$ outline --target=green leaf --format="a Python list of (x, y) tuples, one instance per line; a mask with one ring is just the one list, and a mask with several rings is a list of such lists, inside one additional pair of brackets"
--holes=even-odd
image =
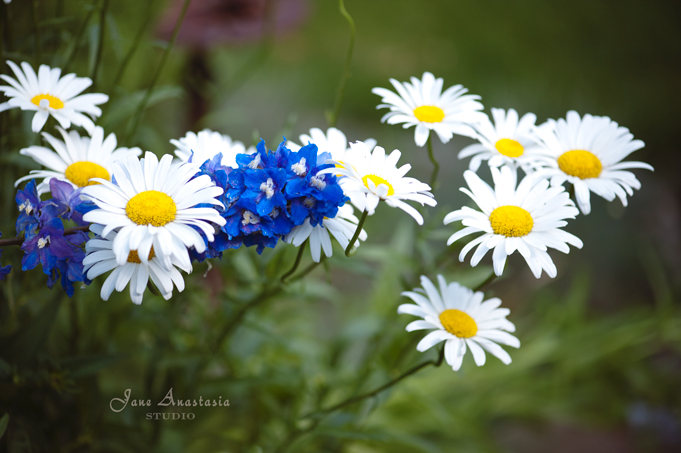
[(11, 376), (12, 372), (12, 369), (10, 365), (5, 361), (1, 359), (0, 360), (0, 379), (3, 379)]
[[(147, 89), (143, 89), (122, 97), (113, 102), (102, 118), (100, 123), (105, 129), (109, 129), (125, 120), (129, 119), (132, 115), (146, 93)], [(146, 106), (148, 108), (162, 101), (173, 98), (179, 97), (182, 93), (182, 88), (174, 86), (157, 87), (152, 94)]]
[(0, 418), (0, 438), (1, 440), (7, 428), (9, 420), (9, 414), (7, 413)]
[(60, 365), (70, 371), (70, 376), (75, 379), (93, 375), (100, 371), (100, 370), (117, 362), (122, 359), (129, 357), (125, 354), (94, 354), (92, 355), (86, 355), (67, 358), (61, 360)]

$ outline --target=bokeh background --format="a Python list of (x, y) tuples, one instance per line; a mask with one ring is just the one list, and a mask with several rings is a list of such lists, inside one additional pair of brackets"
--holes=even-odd
[[(229, 253), (211, 268), (197, 264), (184, 292), (168, 301), (149, 295), (141, 307), (133, 306), (126, 293), (99, 300), (100, 280), (68, 299), (58, 288), (47, 291), (42, 271), (19, 272), (20, 249), (4, 249), (1, 262), (16, 266), (8, 281), (0, 282), (0, 414), (11, 414), (0, 452), (158, 451), (165, 452), (333, 452), (668, 452), (681, 450), (681, 230), (679, 108), (681, 97), (681, 3), (669, 1), (471, 1), (345, 0), (356, 27), (356, 44), (338, 126), (352, 140), (374, 138), (388, 150), (400, 148), (415, 177), (428, 181), (431, 169), (426, 153), (413, 144), (413, 131), (383, 124), (371, 88), (431, 71), (448, 86), (460, 83), (482, 97), (483, 105), (536, 113), (540, 120), (563, 117), (568, 110), (610, 116), (647, 144), (629, 158), (650, 163), (656, 171), (635, 170), (643, 186), (626, 207), (596, 198), (590, 215), (572, 220), (567, 229), (585, 241), (583, 250), (553, 254), (559, 277), (535, 279), (520, 257), (510, 258), (504, 276), (485, 288), (488, 295), (502, 297), (522, 343), (509, 367), (492, 358), (479, 369), (468, 356), (458, 374), (445, 367), (426, 369), (379, 396), (331, 415), (312, 431), (300, 416), (375, 387), (435, 354), (414, 351), (421, 334), (403, 332), (409, 317), (395, 314), (404, 289), (416, 286), (421, 272), (474, 286), (490, 275), (490, 256), (476, 269), (457, 262), (458, 248), (444, 249), (451, 227), (440, 226), (443, 215), (469, 201), (459, 191), (467, 164), (455, 155), (472, 140), (456, 137), (445, 146), (435, 139), (435, 156), (442, 165), (435, 209), (429, 210), (423, 229), (400, 211), (383, 206), (366, 224), (370, 239), (351, 260), (340, 252), (304, 280), (271, 297), (261, 297), (262, 286), (288, 269), (296, 251), (281, 245), (259, 256), (249, 249)], [(262, 136), (273, 148), (283, 135), (295, 141), (312, 127), (325, 129), (344, 67), (351, 29), (333, 0), (192, 0), (173, 51), (154, 80), (183, 1), (16, 0), (0, 7), (2, 14), (2, 59), (58, 66), (96, 80), (92, 90), (111, 97), (98, 124), (117, 135), (120, 144), (164, 154), (174, 151), (169, 140), (207, 127), (249, 144)], [(16, 215), (13, 181), (35, 167), (17, 151), (41, 139), (30, 131), (30, 116), (14, 110), (0, 114), (1, 232), (12, 237)], [(172, 386), (175, 398), (228, 398), (230, 408), (196, 408), (194, 421), (147, 421), (148, 408), (131, 407), (114, 414), (108, 402), (130, 388), (134, 397), (159, 402)], [(150, 84), (156, 85), (146, 109), (137, 109)]]

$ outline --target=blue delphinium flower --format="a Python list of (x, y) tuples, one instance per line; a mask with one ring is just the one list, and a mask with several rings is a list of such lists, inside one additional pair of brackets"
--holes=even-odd
[(69, 242), (64, 238), (64, 230), (62, 221), (58, 218), (53, 218), (36, 232), (27, 236), (21, 247), (25, 254), (22, 260), (22, 270), (25, 271), (35, 268), (39, 262), (42, 265), (44, 274), (50, 275), (58, 260), (72, 258), (74, 254), (73, 248)]
[(228, 235), (229, 248), (236, 248), (241, 245), (250, 246), (257, 246), (257, 252), (261, 254), (265, 247), (273, 248), (281, 237), (289, 232), (293, 225), (286, 215), (284, 210), (273, 208), (269, 215), (257, 215), (257, 206), (251, 199), (241, 198), (225, 212), (226, 224), (221, 230)]
[(68, 296), (72, 297), (74, 293), (74, 288), (73, 283), (79, 281), (89, 285), (90, 281), (84, 275), (82, 262), (85, 257), (85, 253), (81, 247), (88, 239), (88, 235), (82, 231), (78, 231), (65, 237), (72, 246), (73, 256), (65, 259), (58, 259), (48, 278), (47, 286), (51, 289), (59, 276), (61, 276), (61, 283)]
[(322, 153), (318, 155), (318, 147), (311, 143), (301, 148), (298, 152), (291, 152), (288, 157), (286, 170), (289, 176), (289, 180), (286, 186), (286, 196), (290, 203), (290, 217), (296, 225), (301, 225), (308, 217), (313, 227), (323, 222), (324, 217), (331, 218), (335, 217), (339, 206), (343, 205), (348, 199), (337, 182), (336, 176), (329, 174), (318, 174), (322, 170), (333, 167), (333, 164), (325, 164), (331, 157), (329, 153)]
[(88, 223), (83, 221), (83, 214), (84, 214), (96, 208), (96, 206), (93, 202), (85, 200), (81, 198), (81, 188), (76, 189), (69, 183), (52, 178), (49, 183), (50, 190), (53, 198), (42, 203), (50, 203), (56, 207), (57, 215), (63, 219), (68, 220), (72, 220), (80, 226), (84, 226)]
[[(6, 277), (6, 275), (10, 273), (12, 267), (13, 266), (9, 265), (3, 267), (0, 263), (0, 280), (4, 280)], [(2, 255), (2, 250), (0, 250), (0, 258)], [(0, 231), (0, 236), (1, 238), (2, 234)]]
[(40, 222), (39, 218), (41, 201), (37, 193), (36, 184), (35, 180), (31, 180), (23, 190), (18, 190), (15, 199), (19, 213), (16, 223), (16, 231), (18, 236), (25, 232), (29, 233), (33, 232)]
[(230, 171), (225, 189), (226, 209), (223, 215), (227, 222), (222, 231), (226, 236), (220, 241), (227, 248), (237, 248), (241, 246), (257, 246), (257, 253), (262, 253), (265, 247), (275, 247), (279, 239), (290, 231), (293, 225), (287, 214), (287, 201), (283, 191), (288, 180), (285, 168), (289, 151), (282, 142), (274, 153), (268, 152), (262, 139), (253, 154), (240, 154), (235, 157), (239, 167)]
[(72, 220), (80, 225), (84, 224), (82, 214), (92, 208), (90, 202), (85, 202), (80, 196), (80, 189), (74, 189), (70, 184), (52, 179), (49, 184), (53, 198), (41, 202), (37, 194), (35, 180), (30, 181), (24, 190), (17, 191), (16, 200), (20, 214), (16, 224), (17, 236), (23, 234), (25, 239), (20, 248), (25, 252), (22, 261), (22, 270), (26, 271), (34, 268), (40, 263), (44, 272), (48, 277), (48, 287), (52, 288), (57, 279), (61, 277), (61, 283), (70, 298), (74, 292), (73, 282), (78, 281), (85, 282), (82, 262), (85, 256), (82, 246), (88, 239), (88, 235), (80, 230), (65, 236), (65, 232), (62, 218)]
[(295, 225), (301, 225), (307, 218), (313, 226), (323, 223), (324, 217), (335, 218), (338, 209), (347, 199), (333, 174), (318, 175), (321, 170), (332, 167), (324, 163), (331, 157), (327, 152), (319, 155), (316, 145), (310, 144), (293, 153), (285, 146), (285, 137), (274, 152), (268, 151), (263, 140), (259, 141), (254, 154), (240, 154), (236, 156), (237, 168), (226, 167), (221, 164), (222, 157), (219, 153), (212, 159), (203, 162), (197, 174), (208, 174), (215, 184), (225, 190), (221, 200), (226, 207), (220, 214), (227, 222), (216, 235), (215, 241), (208, 243), (204, 254), (192, 253), (192, 259), (201, 262), (209, 258), (220, 257), (225, 250), (242, 246), (256, 246), (259, 254), (267, 247), (275, 247), (279, 239), (288, 234)]

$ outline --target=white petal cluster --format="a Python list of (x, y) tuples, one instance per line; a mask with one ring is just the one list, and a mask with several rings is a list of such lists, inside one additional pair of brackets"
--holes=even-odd
[[(34, 170), (28, 175), (16, 180), (15, 187), (24, 181), (36, 178), (43, 178), (42, 182), (36, 186), (39, 194), (49, 193), (49, 181), (53, 178), (70, 183), (74, 188), (83, 187), (91, 182), (89, 176), (100, 177), (105, 173), (111, 175), (113, 163), (127, 156), (139, 156), (142, 152), (140, 148), (131, 148), (117, 147), (117, 140), (115, 134), (111, 133), (105, 139), (103, 129), (98, 126), (93, 129), (92, 137), (82, 136), (75, 130), (68, 132), (58, 126), (63, 141), (45, 132), (41, 134), (53, 149), (42, 146), (31, 146), (21, 150), (20, 154), (33, 158), (35, 162), (47, 168), (46, 170)], [(95, 164), (83, 166), (83, 163)]]
[[(335, 127), (330, 127), (325, 134), (320, 128), (311, 128), (309, 134), (302, 134), (299, 138), (301, 145), (291, 141), (287, 141), (286, 147), (293, 151), (298, 151), (301, 147), (313, 142), (318, 148), (319, 152), (318, 154), (327, 153), (331, 154), (331, 159), (337, 161), (343, 161), (345, 154), (350, 150), (348, 141), (345, 134)], [(376, 146), (377, 142), (373, 139), (367, 139), (362, 142), (371, 150)]]
[(93, 132), (95, 126), (89, 115), (93, 117), (99, 117), (102, 113), (98, 105), (108, 101), (108, 96), (100, 93), (86, 94), (80, 94), (92, 84), (92, 80), (88, 78), (77, 77), (72, 73), (61, 77), (61, 68), (51, 68), (46, 65), (40, 65), (37, 75), (32, 66), (25, 62), (21, 63), (21, 68), (11, 61), (6, 61), (15, 74), (16, 79), (5, 75), (0, 76), (9, 86), (0, 86), (0, 91), (10, 98), (8, 102), (0, 104), (0, 112), (13, 108), (36, 111), (32, 121), (32, 132), (39, 132), (43, 127), (49, 116), (54, 117), (64, 129), (68, 129), (72, 124), (84, 127), (89, 133)]
[[(95, 179), (101, 184), (85, 187), (83, 194), (91, 198), (98, 208), (85, 214), (84, 220), (102, 226), (101, 237), (111, 242), (111, 249), (118, 267), (124, 267), (131, 262), (138, 263), (146, 269), (138, 272), (148, 272), (153, 276), (150, 266), (154, 263), (167, 272), (161, 278), (171, 278), (176, 272), (175, 267), (185, 270), (192, 269), (188, 249), (194, 248), (199, 254), (206, 250), (206, 243), (201, 233), (210, 241), (214, 241), (215, 225), (223, 226), (226, 222), (213, 207), (195, 207), (201, 205), (224, 206), (215, 198), (223, 194), (223, 189), (216, 187), (207, 174), (196, 177), (196, 166), (190, 163), (173, 164), (172, 155), (165, 155), (159, 160), (153, 153), (147, 152), (142, 159), (129, 157), (113, 164), (113, 182), (101, 179)], [(172, 284), (159, 287), (165, 294), (172, 290)]]
[(92, 224), (90, 230), (98, 236), (86, 242), (86, 256), (83, 261), (84, 270), (88, 279), (92, 280), (106, 272), (113, 271), (105, 280), (100, 291), (100, 295), (103, 300), (108, 300), (114, 289), (119, 292), (123, 291), (128, 284), (131, 300), (136, 304), (141, 304), (143, 300), (143, 295), (150, 278), (166, 300), (171, 298), (174, 285), (181, 293), (185, 287), (183, 278), (178, 268), (190, 274), (192, 270), (192, 266), (171, 256), (171, 267), (167, 269), (158, 257), (152, 256), (145, 265), (134, 257), (126, 261), (123, 265), (119, 264), (113, 251), (113, 244), (118, 234), (115, 230), (104, 236), (102, 234), (104, 229), (102, 225)]
[(493, 262), (495, 275), (501, 276), (508, 256), (517, 251), (523, 256), (535, 276), (539, 278), (543, 270), (553, 279), (557, 274), (556, 268), (546, 249), (553, 248), (565, 253), (569, 252), (568, 243), (581, 249), (582, 241), (575, 236), (560, 229), (568, 223), (564, 220), (574, 218), (578, 215), (578, 211), (562, 186), (550, 187), (547, 180), (527, 176), (516, 186), (517, 180), (516, 171), (504, 165), (500, 170), (491, 168), (494, 181), (494, 189), (469, 170), (463, 174), (470, 189), (461, 188), (478, 206), (480, 211), (466, 207), (449, 213), (444, 220), (445, 224), (462, 221), (464, 228), (453, 234), (448, 241), (448, 245), (470, 234), (483, 233), (464, 246), (459, 257), (460, 261), (464, 260), (467, 253), (477, 246), (471, 260), (471, 265), (476, 266), (488, 251), (493, 250)]
[(520, 346), (519, 339), (507, 332), (515, 332), (515, 325), (506, 319), (511, 310), (500, 308), (501, 300), (496, 297), (483, 301), (485, 295), (481, 292), (475, 292), (454, 282), (448, 284), (442, 275), (438, 275), (439, 290), (426, 276), (421, 276), (422, 287), (401, 294), (409, 298), (416, 304), (403, 304), (398, 307), (398, 313), (416, 316), (423, 319), (410, 323), (406, 328), (407, 332), (432, 329), (417, 345), (417, 350), (423, 352), (444, 341), (444, 358), (454, 371), (460, 370), (465, 353), (469, 348), (477, 366), (483, 366), (486, 361), (485, 350), (499, 359), (505, 364), (511, 364), (511, 357), (499, 344), (516, 348)]
[[(356, 230), (359, 220), (353, 213), (352, 207), (348, 204), (338, 207), (338, 212), (334, 218), (325, 218), (322, 223), (315, 226), (311, 225), (308, 218), (302, 224), (294, 227), (289, 234), (285, 236), (284, 241), (297, 247), (301, 246), (308, 238), (313, 262), (320, 262), (322, 249), (326, 257), (331, 257), (333, 252), (332, 248), (331, 237), (334, 237), (343, 249), (347, 248)], [(362, 229), (354, 245), (357, 248), (361, 242), (367, 240), (367, 233)]]
[(447, 143), (456, 134), (472, 137), (477, 135), (472, 125), (484, 120), (485, 115), (480, 111), (483, 107), (477, 95), (466, 95), (468, 90), (461, 85), (455, 85), (443, 91), (443, 79), (434, 77), (432, 73), (426, 71), (421, 79), (411, 77), (411, 83), (407, 82), (402, 83), (394, 79), (389, 80), (398, 93), (382, 88), (371, 89), (373, 93), (382, 97), (382, 103), (377, 108), (389, 108), (390, 112), (386, 113), (380, 121), (390, 124), (403, 124), (404, 129), (415, 126), (415, 142), (418, 147), (425, 146), (431, 130), (435, 132), (443, 143)]
[(538, 132), (542, 147), (551, 158), (538, 172), (538, 176), (549, 179), (554, 186), (568, 182), (574, 185), (576, 200), (583, 214), (589, 214), (591, 209), (590, 200), (590, 192), (594, 193), (609, 201), (619, 198), (623, 205), (627, 207), (627, 195), (633, 195), (633, 189), (640, 189), (641, 184), (633, 173), (625, 170), (639, 168), (653, 171), (653, 167), (646, 163), (633, 161), (621, 161), (633, 152), (644, 147), (642, 140), (635, 140), (627, 128), (622, 127), (607, 117), (592, 116), (588, 114), (581, 118), (577, 112), (569, 111), (565, 119), (551, 120), (539, 127)]
[(480, 142), (468, 146), (461, 150), (458, 155), (459, 159), (467, 158), (472, 156), (469, 167), (471, 171), (477, 171), (483, 161), (487, 161), (490, 167), (498, 167), (505, 165), (523, 168), (527, 174), (534, 170), (545, 157), (541, 147), (537, 143), (539, 139), (535, 128), (536, 116), (532, 113), (527, 113), (520, 118), (515, 109), (506, 110), (495, 108), (491, 109), (494, 124), (486, 115), (484, 120), (474, 125), (476, 132), (476, 139)]
[(423, 205), (436, 206), (436, 201), (430, 192), (430, 186), (414, 178), (406, 177), (406, 173), (411, 169), (411, 165), (406, 164), (398, 168), (397, 163), (401, 156), (401, 152), (397, 150), (386, 156), (384, 148), (377, 146), (372, 149), (366, 144), (359, 141), (351, 144), (351, 150), (346, 152), (342, 161), (328, 161), (337, 167), (324, 170), (319, 173), (330, 173), (342, 176), (340, 184), (346, 194), (354, 205), (361, 211), (366, 211), (369, 215), (373, 215), (380, 201), (384, 201), (388, 206), (400, 208), (409, 214), (422, 226), (423, 218), (419, 212), (404, 201), (414, 201)]
[(254, 146), (246, 148), (242, 142), (234, 140), (228, 135), (224, 135), (209, 129), (205, 129), (197, 133), (189, 132), (183, 138), (169, 140), (176, 147), (175, 154), (181, 162), (186, 162), (190, 160), (194, 163), (199, 165), (207, 160), (212, 159), (218, 154), (222, 153), (221, 164), (232, 168), (237, 168), (236, 156), (243, 153), (250, 154), (256, 151)]

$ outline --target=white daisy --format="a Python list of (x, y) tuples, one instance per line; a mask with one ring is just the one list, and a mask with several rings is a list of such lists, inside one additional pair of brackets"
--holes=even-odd
[(410, 332), (415, 330), (434, 329), (419, 342), (416, 350), (423, 352), (445, 340), (444, 351), (446, 362), (456, 371), (460, 369), (465, 352), (469, 348), (477, 365), (481, 366), (485, 364), (486, 356), (484, 350), (497, 357), (505, 364), (511, 364), (511, 357), (498, 343), (517, 348), (521, 346), (519, 340), (507, 332), (515, 332), (515, 325), (506, 319), (511, 310), (499, 307), (502, 301), (496, 297), (483, 302), (484, 294), (480, 292), (475, 292), (455, 282), (448, 284), (442, 275), (438, 275), (439, 291), (427, 277), (421, 276), (422, 289), (418, 288), (411, 292), (402, 292), (403, 295), (413, 300), (416, 304), (403, 304), (398, 307), (398, 314), (409, 314), (423, 318), (407, 325), (406, 330)]
[(462, 237), (479, 232), (485, 233), (464, 246), (458, 259), (463, 262), (465, 256), (474, 246), (479, 245), (471, 259), (471, 265), (475, 267), (489, 250), (494, 249), (493, 258), (494, 271), (497, 276), (501, 275), (508, 255), (518, 250), (527, 262), (535, 277), (540, 278), (542, 269), (553, 279), (557, 274), (556, 267), (547, 252), (547, 247), (553, 248), (565, 253), (570, 252), (567, 243), (581, 249), (582, 241), (573, 235), (560, 229), (568, 223), (563, 219), (574, 218), (579, 212), (562, 186), (549, 188), (549, 182), (544, 179), (538, 180), (532, 176), (526, 176), (516, 188), (517, 177), (516, 171), (504, 165), (500, 170), (492, 166), (491, 170), (495, 185), (493, 189), (473, 172), (468, 170), (463, 174), (470, 189), (460, 189), (472, 198), (483, 212), (466, 207), (448, 214), (444, 220), (444, 225), (460, 220), (465, 227), (452, 235), (446, 244), (450, 245)]
[(448, 143), (454, 133), (475, 138), (476, 134), (472, 125), (485, 119), (485, 114), (479, 111), (483, 109), (482, 103), (476, 101), (481, 97), (476, 95), (464, 95), (468, 90), (461, 85), (455, 85), (442, 92), (443, 78), (436, 78), (429, 72), (424, 72), (422, 80), (412, 77), (410, 82), (401, 83), (394, 79), (390, 79), (398, 94), (384, 88), (373, 88), (372, 92), (382, 97), (383, 103), (376, 108), (390, 108), (390, 112), (384, 115), (381, 121), (390, 124), (397, 124), (404, 123), (404, 129), (416, 125), (415, 138), (416, 146), (425, 146), (431, 130), (435, 131), (443, 143)]
[(99, 236), (89, 240), (86, 244), (86, 256), (83, 260), (84, 271), (88, 279), (92, 280), (108, 271), (113, 270), (104, 282), (100, 294), (101, 298), (107, 301), (114, 289), (121, 293), (129, 283), (130, 289), (130, 297), (135, 304), (142, 304), (143, 296), (150, 277), (166, 300), (171, 298), (174, 284), (181, 293), (185, 287), (183, 278), (177, 268), (181, 269), (188, 273), (192, 272), (192, 267), (175, 259), (171, 259), (172, 266), (168, 269), (163, 268), (163, 265), (152, 248), (148, 254), (147, 264), (142, 263), (136, 250), (130, 251), (124, 264), (118, 264), (113, 249), (113, 244), (117, 234), (114, 230), (105, 237), (100, 236), (105, 228), (101, 225), (92, 224), (90, 230)]
[(49, 192), (49, 181), (53, 178), (70, 183), (74, 188), (83, 187), (97, 183), (89, 180), (96, 178), (110, 180), (112, 163), (128, 156), (139, 156), (142, 152), (140, 148), (117, 148), (117, 142), (115, 134), (111, 133), (105, 139), (103, 129), (98, 126), (93, 129), (92, 137), (80, 136), (78, 132), (73, 130), (67, 133), (64, 129), (56, 127), (63, 137), (62, 141), (45, 132), (41, 133), (54, 150), (41, 146), (31, 146), (21, 150), (20, 154), (31, 157), (38, 163), (48, 168), (48, 170), (34, 170), (28, 175), (17, 180), (14, 187), (26, 180), (37, 178), (45, 178), (37, 187), (38, 194)]
[[(299, 138), (302, 145), (289, 141), (285, 144), (291, 151), (297, 151), (303, 146), (311, 142), (317, 146), (320, 154), (326, 152), (331, 154), (331, 159), (337, 161), (342, 161), (346, 152), (350, 150), (345, 134), (337, 128), (332, 127), (328, 129), (326, 135), (320, 128), (312, 128), (309, 135), (303, 133)], [(376, 145), (375, 139), (366, 139), (364, 142), (371, 151)]]
[(609, 118), (594, 116), (587, 114), (581, 119), (577, 112), (571, 110), (567, 115), (567, 119), (551, 120), (538, 128), (538, 133), (546, 150), (552, 158), (548, 166), (538, 172), (538, 176), (549, 178), (552, 185), (560, 185), (567, 181), (573, 184), (578, 205), (584, 214), (590, 213), (590, 191), (609, 201), (619, 198), (624, 206), (627, 206), (627, 195), (633, 195), (633, 189), (640, 189), (641, 185), (633, 173), (623, 170), (635, 168), (641, 168), (653, 171), (653, 167), (646, 163), (632, 161), (620, 162), (633, 152), (645, 146), (641, 140), (635, 140), (627, 128), (621, 127)]
[[(346, 204), (338, 208), (338, 214), (333, 218), (324, 218), (323, 223), (313, 227), (310, 223), (308, 217), (302, 225), (296, 226), (285, 236), (284, 241), (298, 248), (305, 240), (309, 238), (310, 251), (314, 262), (319, 262), (321, 258), (321, 254), (322, 248), (326, 257), (332, 257), (332, 250), (331, 236), (333, 236), (345, 251), (357, 228), (359, 221), (357, 217), (353, 215), (353, 210), (350, 205)], [(354, 246), (358, 248), (360, 241), (365, 241), (368, 237), (363, 228)]]
[(345, 193), (360, 211), (366, 211), (368, 215), (373, 215), (379, 201), (385, 201), (389, 206), (400, 208), (409, 214), (422, 226), (423, 218), (417, 210), (402, 200), (407, 200), (419, 202), (423, 205), (435, 206), (437, 203), (430, 191), (430, 186), (413, 178), (404, 176), (411, 169), (411, 165), (406, 164), (398, 168), (397, 163), (401, 155), (400, 150), (395, 150), (387, 157), (384, 148), (377, 146), (372, 151), (365, 143), (358, 141), (351, 144), (351, 150), (346, 153), (343, 162), (333, 160), (328, 163), (334, 163), (336, 167), (323, 170), (319, 173), (330, 173), (342, 176), (339, 182)]
[(37, 75), (31, 66), (25, 62), (21, 63), (21, 68), (11, 61), (6, 61), (14, 72), (16, 79), (5, 75), (0, 75), (10, 86), (0, 86), (0, 90), (11, 99), (7, 102), (0, 104), (0, 112), (6, 110), (17, 107), (23, 110), (32, 110), (36, 111), (32, 121), (32, 132), (39, 132), (51, 114), (63, 128), (68, 129), (72, 124), (83, 127), (91, 134), (94, 128), (94, 123), (85, 113), (97, 118), (102, 114), (101, 110), (97, 105), (107, 102), (109, 98), (106, 94), (95, 93), (78, 95), (92, 84), (92, 80), (88, 78), (81, 78), (72, 73), (61, 77), (61, 69), (41, 64)]
[(473, 155), (469, 166), (470, 170), (477, 171), (482, 161), (487, 160), (490, 167), (498, 167), (504, 165), (509, 165), (525, 169), (529, 172), (538, 165), (538, 160), (544, 158), (537, 144), (538, 138), (534, 132), (536, 117), (533, 113), (527, 113), (520, 120), (518, 114), (513, 108), (506, 111), (502, 109), (492, 108), (491, 112), (494, 119), (494, 125), (486, 115), (485, 120), (475, 125), (477, 133), (477, 138), (480, 142), (468, 146), (461, 150), (458, 155), (459, 160)]
[(83, 194), (92, 198), (99, 208), (84, 214), (84, 220), (105, 226), (101, 235), (106, 236), (116, 229), (118, 233), (113, 242), (113, 251), (119, 265), (125, 264), (131, 250), (136, 250), (142, 263), (146, 265), (152, 247), (165, 269), (170, 269), (173, 258), (186, 267), (190, 261), (187, 248), (194, 247), (200, 254), (207, 248), (204, 240), (195, 227), (201, 230), (209, 241), (214, 241), (215, 224), (222, 226), (226, 223), (217, 210), (211, 207), (194, 207), (200, 204), (223, 206), (216, 198), (223, 193), (223, 189), (215, 186), (207, 174), (194, 178), (197, 168), (191, 164), (173, 165), (173, 157), (168, 153), (159, 160), (153, 153), (147, 152), (142, 160), (131, 156), (113, 164), (114, 183), (101, 179), (94, 179), (102, 184), (85, 187)]
[(244, 153), (251, 154), (255, 151), (255, 147), (252, 146), (247, 149), (242, 142), (232, 140), (230, 136), (221, 134), (208, 129), (204, 129), (198, 133), (188, 132), (184, 138), (170, 140), (171, 144), (175, 145), (176, 148), (175, 155), (182, 161), (186, 163), (193, 154), (192, 162), (200, 164), (222, 152), (222, 165), (234, 168), (238, 166), (236, 162), (236, 155)]

